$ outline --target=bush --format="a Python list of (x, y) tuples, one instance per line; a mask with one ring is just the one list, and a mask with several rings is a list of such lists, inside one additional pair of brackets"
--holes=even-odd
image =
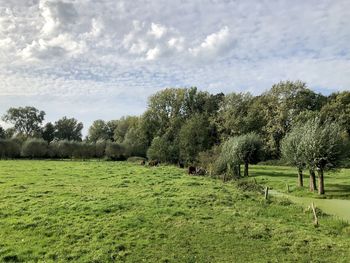
[(209, 150), (202, 152), (201, 151), (198, 155), (198, 161), (196, 165), (197, 165), (203, 168), (210, 173), (209, 174), (209, 175), (213, 175), (217, 169), (215, 167), (216, 162), (220, 155), (221, 149), (221, 147), (219, 146), (214, 146)]
[(125, 150), (123, 146), (117, 143), (108, 142), (106, 146), (105, 155), (108, 160), (114, 160), (112, 161), (121, 160), (125, 160)]
[(167, 139), (167, 136), (163, 136), (161, 137), (155, 137), (147, 151), (147, 158), (150, 160), (158, 160), (163, 163), (163, 162), (176, 163), (178, 160), (178, 152), (177, 145), (173, 142)]
[(21, 148), (20, 144), (17, 140), (13, 139), (0, 139), (0, 158), (3, 159), (12, 158), (16, 158), (20, 157)]
[(49, 158), (58, 158), (60, 157), (59, 152), (59, 141), (52, 141), (48, 146), (48, 151), (47, 156), (48, 154)]
[(73, 158), (82, 159), (89, 159), (94, 157), (95, 155), (95, 144), (93, 144), (82, 142), (75, 142), (73, 143), (72, 144), (74, 148), (74, 149), (72, 154)]
[(103, 158), (105, 156), (106, 142), (107, 141), (102, 140), (98, 140), (95, 145), (95, 157), (98, 158)]
[(57, 154), (59, 158), (72, 158), (74, 149), (74, 143), (67, 140), (62, 140), (57, 142)]
[(21, 153), (23, 157), (36, 158), (41, 158), (45, 157), (48, 151), (48, 145), (46, 141), (42, 139), (38, 139), (34, 138), (35, 139), (29, 139), (27, 140), (23, 143)]

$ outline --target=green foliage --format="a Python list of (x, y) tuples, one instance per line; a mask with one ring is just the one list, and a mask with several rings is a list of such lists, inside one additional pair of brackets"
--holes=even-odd
[(189, 164), (193, 164), (197, 159), (198, 153), (206, 150), (210, 148), (213, 144), (211, 133), (213, 128), (211, 126), (206, 116), (202, 115), (194, 115), (192, 118), (188, 119), (186, 123), (182, 125), (181, 129), (179, 133), (179, 141), (180, 159), (184, 161), (185, 163)]
[(317, 168), (322, 170), (325, 169), (330, 169), (338, 167), (341, 162), (345, 157), (346, 136), (344, 134), (342, 126), (337, 123), (333, 122), (328, 122), (322, 123), (319, 118), (315, 118), (308, 121), (303, 125), (301, 129), (302, 135), (302, 139), (300, 145), (304, 158), (309, 167)]
[(54, 140), (55, 136), (55, 126), (50, 122), (48, 122), (44, 127), (42, 130), (42, 138), (49, 143)]
[(55, 138), (59, 140), (78, 141), (82, 141), (82, 133), (83, 125), (82, 123), (77, 121), (75, 118), (70, 118), (64, 117), (59, 120), (55, 122), (55, 127), (56, 131), (55, 134)]
[(98, 140), (95, 145), (95, 157), (99, 158), (103, 158), (105, 155), (105, 151), (107, 142), (103, 140)]
[(67, 140), (61, 140), (57, 142), (57, 156), (60, 158), (72, 158), (74, 151), (75, 147), (74, 142)]
[(301, 169), (305, 167), (306, 163), (305, 157), (304, 150), (301, 143), (303, 139), (305, 129), (303, 128), (305, 127), (295, 126), (285, 137), (282, 141), (281, 146), (282, 159), (288, 164), (295, 166)]
[(6, 137), (6, 133), (4, 129), (2, 129), (4, 128), (0, 126), (0, 139), (5, 139)]
[(14, 139), (0, 139), (0, 158), (3, 159), (9, 159), (16, 158), (20, 157), (21, 147), (21, 146), (20, 142)]
[(125, 149), (121, 144), (113, 142), (107, 142), (105, 152), (105, 156), (106, 156), (108, 160), (114, 160), (112, 161), (121, 160), (125, 160), (126, 158), (126, 153)]
[(149, 160), (158, 160), (162, 162), (166, 162), (175, 163), (178, 161), (178, 153), (176, 145), (169, 143), (167, 136), (163, 136), (161, 137), (155, 137), (152, 142), (151, 146), (148, 148), (147, 152), (147, 156)]
[(8, 109), (7, 113), (1, 118), (6, 122), (13, 124), (15, 129), (17, 133), (22, 134), (27, 137), (32, 137), (40, 133), (40, 128), (42, 123), (44, 119), (45, 113), (44, 111), (40, 111), (34, 107), (26, 107), (12, 108)]
[(129, 129), (136, 126), (138, 121), (138, 117), (132, 116), (125, 116), (127, 117), (122, 117), (121, 119), (117, 121), (115, 130), (114, 131), (114, 140), (118, 143), (123, 143), (124, 140), (127, 133)]
[(148, 146), (148, 141), (145, 134), (144, 133), (139, 125), (130, 128), (126, 134), (124, 140), (123, 145), (124, 145), (129, 156), (135, 156), (133, 155), (142, 156), (146, 156), (146, 154)]
[(21, 155), (24, 157), (35, 158), (41, 158), (46, 157), (48, 150), (48, 145), (46, 141), (42, 139), (32, 138), (34, 139), (28, 139), (23, 143), (21, 151)]
[(106, 122), (102, 120), (95, 120), (89, 129), (88, 136), (89, 141), (93, 142), (97, 142), (99, 140), (108, 140), (113, 139), (113, 135), (111, 138), (110, 133), (110, 129)]
[(330, 95), (330, 99), (327, 104), (323, 107), (320, 114), (323, 121), (327, 120), (329, 121), (338, 122), (347, 132), (350, 137), (350, 93), (349, 91), (345, 91), (343, 92), (332, 94)]
[(213, 176), (218, 169), (216, 168), (216, 164), (219, 157), (220, 156), (221, 148), (219, 145), (215, 145), (210, 149), (206, 151), (200, 152), (198, 155), (198, 160), (197, 164), (198, 166), (203, 168), (207, 171), (210, 176)]
[(221, 173), (226, 172), (232, 172), (234, 176), (239, 176), (239, 173), (235, 172), (234, 168), (242, 164), (245, 164), (245, 175), (248, 176), (248, 164), (255, 164), (262, 159), (263, 151), (262, 142), (259, 136), (253, 133), (249, 133), (249, 134), (233, 137), (229, 139), (223, 144), (221, 152), (217, 162), (217, 172)]
[(72, 157), (76, 159), (89, 159), (95, 157), (96, 150), (95, 145), (96, 144), (85, 142), (76, 142), (72, 143), (74, 148), (73, 152)]

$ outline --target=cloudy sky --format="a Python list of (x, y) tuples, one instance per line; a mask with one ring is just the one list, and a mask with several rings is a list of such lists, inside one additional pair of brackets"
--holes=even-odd
[(350, 90), (350, 0), (344, 0), (195, 0), (0, 0), (0, 116), (10, 107), (31, 105), (47, 112), (46, 121), (54, 121), (63, 116), (74, 117), (84, 122), (86, 128), (95, 119), (115, 119), (123, 115), (140, 114), (145, 110), (148, 96), (165, 87), (187, 87), (194, 86), (213, 93), (250, 91), (254, 94), (259, 94), (281, 80), (303, 80), (314, 90), (327, 94), (334, 91)]

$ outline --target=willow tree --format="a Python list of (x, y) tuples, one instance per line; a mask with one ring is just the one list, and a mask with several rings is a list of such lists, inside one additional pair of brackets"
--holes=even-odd
[(303, 126), (302, 130), (300, 146), (304, 160), (310, 168), (317, 171), (319, 184), (318, 191), (321, 195), (325, 193), (324, 180), (324, 171), (337, 168), (345, 157), (347, 143), (346, 142), (347, 138), (342, 126), (337, 123), (326, 122), (322, 123), (319, 118), (309, 119)]
[[(306, 164), (303, 154), (303, 151), (301, 145), (303, 131), (303, 127), (297, 126), (296, 126), (288, 133), (282, 141), (281, 146), (281, 151), (282, 157), (285, 161), (287, 163), (291, 165), (296, 167), (298, 170), (298, 183), (299, 187), (303, 187), (303, 169), (305, 168)], [(310, 177), (310, 182), (313, 181)]]

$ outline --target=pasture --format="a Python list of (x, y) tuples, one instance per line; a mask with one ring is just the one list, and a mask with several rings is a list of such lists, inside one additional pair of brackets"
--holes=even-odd
[[(0, 262), (65, 262), (69, 261), (78, 262), (335, 262), (350, 262), (350, 227), (348, 223), (335, 219), (320, 212), (320, 227), (315, 227), (312, 223), (312, 214), (303, 207), (294, 204), (283, 198), (271, 197), (267, 202), (259, 191), (245, 190), (235, 182), (223, 182), (212, 178), (189, 176), (181, 169), (171, 166), (147, 167), (125, 162), (81, 161), (0, 161)], [(259, 180), (270, 180), (278, 189), (278, 180), (269, 177), (275, 171), (273, 167), (254, 167), (251, 174)]]

